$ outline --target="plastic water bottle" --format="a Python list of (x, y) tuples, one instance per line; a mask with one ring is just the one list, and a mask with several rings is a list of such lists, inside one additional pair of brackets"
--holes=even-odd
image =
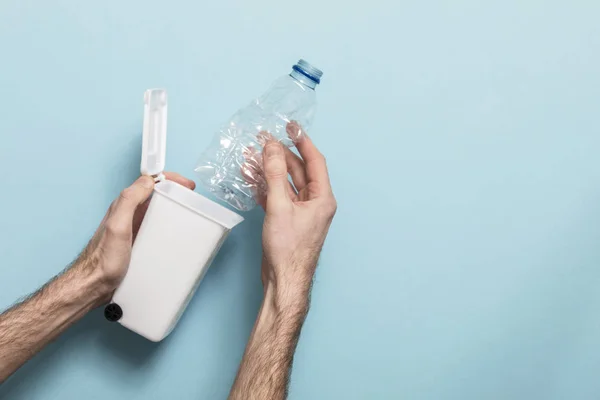
[(246, 211), (252, 209), (256, 204), (256, 198), (264, 193), (266, 186), (262, 172), (262, 149), (267, 139), (274, 139), (290, 147), (303, 136), (305, 130), (311, 126), (316, 110), (316, 88), (324, 73), (303, 60), (299, 60), (293, 67), (291, 73), (276, 80), (268, 91), (234, 114), (226, 124), (221, 127), (210, 146), (204, 151), (195, 168), (201, 184), (217, 197), (239, 210)]

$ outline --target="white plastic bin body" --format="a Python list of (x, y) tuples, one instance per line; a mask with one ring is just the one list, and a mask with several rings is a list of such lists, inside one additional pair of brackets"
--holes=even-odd
[(124, 280), (114, 294), (112, 302), (120, 306), (122, 313), (119, 323), (152, 341), (161, 341), (171, 332), (188, 304), (222, 244), (232, 228), (243, 220), (241, 216), (198, 194), (174, 182), (163, 181), (156, 184), (153, 196), (133, 247), (130, 265)]

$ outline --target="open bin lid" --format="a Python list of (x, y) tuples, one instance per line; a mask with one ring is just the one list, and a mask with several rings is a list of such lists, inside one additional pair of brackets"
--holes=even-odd
[(148, 89), (144, 95), (144, 109), (143, 132), (141, 163), (141, 174), (152, 176), (159, 181), (164, 179), (163, 171), (165, 167), (166, 149), (167, 100), (167, 94), (165, 89)]

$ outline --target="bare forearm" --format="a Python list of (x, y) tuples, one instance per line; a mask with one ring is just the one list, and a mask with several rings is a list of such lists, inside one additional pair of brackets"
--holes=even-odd
[(101, 304), (107, 295), (102, 290), (102, 283), (100, 277), (94, 270), (83, 265), (75, 265), (55, 278), (28, 299), (4, 312), (0, 317), (0, 384), (28, 360), (67, 328), (93, 308)]
[(277, 296), (271, 288), (267, 288), (265, 297), (238, 372), (228, 400), (240, 400), (269, 399), (278, 400), (287, 398), (287, 389), (295, 350), (303, 323), (308, 309), (308, 296), (292, 304), (280, 301)]

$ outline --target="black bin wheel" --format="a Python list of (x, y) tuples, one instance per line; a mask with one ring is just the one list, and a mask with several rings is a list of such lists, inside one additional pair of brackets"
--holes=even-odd
[(122, 316), (123, 312), (121, 308), (118, 304), (114, 303), (111, 303), (106, 306), (104, 310), (104, 314), (105, 318), (109, 321), (114, 322), (118, 321)]

